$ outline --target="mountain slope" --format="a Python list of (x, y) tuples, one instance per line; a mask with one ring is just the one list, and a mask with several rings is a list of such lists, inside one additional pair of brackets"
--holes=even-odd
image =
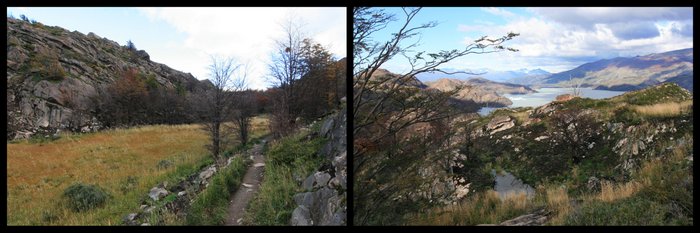
[(49, 134), (61, 129), (77, 131), (93, 131), (102, 127), (95, 115), (94, 98), (103, 93), (106, 87), (120, 77), (127, 69), (135, 70), (153, 86), (180, 90), (190, 92), (197, 88), (208, 88), (207, 82), (201, 82), (188, 73), (175, 70), (165, 65), (151, 61), (147, 52), (140, 50), (130, 49), (106, 38), (101, 38), (93, 33), (85, 35), (77, 31), (71, 32), (59, 27), (55, 27), (8, 18), (7, 23), (7, 81), (8, 135), (31, 135), (37, 133)]
[(693, 48), (679, 50), (642, 56), (630, 57), (619, 57), (611, 59), (606, 59), (584, 64), (571, 70), (554, 74), (543, 80), (542, 83), (557, 86), (568, 86), (570, 78), (575, 79), (580, 79), (583, 86), (595, 87), (597, 89), (604, 89), (625, 91), (634, 90), (668, 81), (676, 83), (689, 90), (692, 90), (692, 79), (681, 77), (692, 77), (693, 71)]

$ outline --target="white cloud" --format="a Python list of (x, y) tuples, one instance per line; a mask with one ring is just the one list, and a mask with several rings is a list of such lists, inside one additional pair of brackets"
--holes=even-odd
[(501, 16), (507, 18), (512, 18), (516, 16), (516, 14), (506, 10), (494, 7), (482, 7), (481, 10), (492, 14), (494, 15)]
[[(505, 64), (503, 68), (521, 64), (521, 68), (542, 67), (551, 71), (562, 70), (564, 64), (575, 66), (582, 64), (582, 59), (599, 59), (620, 56), (631, 56), (662, 52), (692, 47), (692, 10), (673, 8), (536, 8), (529, 11), (535, 13), (535, 17), (512, 17), (503, 25), (476, 24), (458, 26), (460, 31), (496, 37), (502, 36), (512, 31), (521, 35), (503, 45), (520, 49), (517, 53), (504, 52), (492, 57), (500, 60), (499, 64)], [(496, 8), (480, 8), (495, 14), (509, 15)], [(472, 43), (475, 39), (472, 35), (463, 39), (464, 44)], [(546, 62), (552, 62), (549, 66)]]
[(187, 36), (184, 42), (174, 46), (167, 57), (159, 58), (163, 63), (182, 68), (184, 72), (190, 72), (199, 79), (207, 79), (206, 67), (209, 61), (208, 54), (217, 54), (236, 57), (240, 62), (249, 64), (251, 71), (248, 77), (250, 88), (262, 89), (267, 85), (265, 79), (270, 54), (273, 50), (273, 40), (282, 36), (279, 24), (291, 13), (297, 16), (306, 23), (303, 30), (315, 40), (325, 46), (329, 46), (329, 50), (339, 57), (346, 57), (346, 10), (342, 8), (255, 8), (251, 7), (233, 8), (139, 8), (150, 20), (162, 20), (168, 23)]

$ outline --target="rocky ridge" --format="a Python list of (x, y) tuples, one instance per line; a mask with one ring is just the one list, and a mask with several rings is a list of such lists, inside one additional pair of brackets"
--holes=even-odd
[(190, 92), (197, 87), (207, 88), (206, 82), (201, 82), (188, 73), (175, 70), (163, 64), (151, 61), (147, 51), (128, 48), (106, 38), (102, 38), (93, 33), (84, 34), (77, 31), (72, 32), (59, 27), (44, 25), (38, 22), (32, 23), (7, 17), (7, 83), (8, 139), (28, 137), (35, 134), (53, 134), (63, 130), (82, 132), (96, 131), (103, 127), (95, 116), (95, 97), (103, 92), (106, 86), (115, 81), (124, 70), (133, 69), (155, 81), (160, 86), (168, 88), (180, 87)]

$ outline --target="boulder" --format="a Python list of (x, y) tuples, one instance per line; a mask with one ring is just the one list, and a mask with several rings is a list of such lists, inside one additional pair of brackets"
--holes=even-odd
[(586, 187), (587, 187), (589, 191), (594, 192), (600, 191), (601, 187), (601, 181), (597, 178), (594, 176), (590, 177), (589, 176)]
[(575, 98), (576, 97), (570, 94), (564, 94), (556, 96), (556, 101), (559, 102), (565, 102)]
[(297, 206), (299, 207), (295, 208), (292, 214), (291, 223), (289, 223), (293, 226), (308, 226), (313, 225), (313, 221), (311, 218), (309, 211), (306, 207), (302, 206)]
[(207, 180), (211, 177), (212, 177), (215, 172), (216, 174), (216, 167), (212, 165), (204, 171), (199, 174), (199, 179), (203, 181)]
[(536, 226), (543, 225), (548, 219), (549, 212), (543, 209), (541, 209), (533, 213), (519, 216), (515, 218), (502, 222), (497, 225), (504, 226)]
[(149, 197), (155, 201), (157, 201), (161, 198), (167, 196), (169, 193), (166, 189), (157, 187), (155, 187), (151, 189), (148, 195), (149, 195)]
[(331, 175), (325, 172), (317, 172), (314, 174), (315, 178), (315, 182), (314, 187), (321, 187), (326, 186), (329, 180), (331, 179)]

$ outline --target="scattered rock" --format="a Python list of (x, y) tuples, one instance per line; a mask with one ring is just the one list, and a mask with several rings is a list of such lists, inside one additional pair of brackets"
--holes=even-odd
[(167, 189), (155, 187), (151, 189), (148, 195), (149, 195), (149, 197), (155, 201), (157, 201), (161, 198), (164, 197), (170, 193), (166, 190)]
[(216, 167), (212, 165), (207, 169), (199, 174), (199, 176), (200, 180), (204, 181), (209, 179), (209, 178), (213, 176), (214, 173), (216, 173)]
[(587, 187), (589, 191), (595, 192), (600, 191), (601, 187), (601, 183), (599, 179), (594, 176), (590, 177), (589, 177), (586, 188)]
[(178, 192), (177, 195), (179, 197), (186, 195), (188, 193), (185, 191), (180, 191), (182, 192)]

